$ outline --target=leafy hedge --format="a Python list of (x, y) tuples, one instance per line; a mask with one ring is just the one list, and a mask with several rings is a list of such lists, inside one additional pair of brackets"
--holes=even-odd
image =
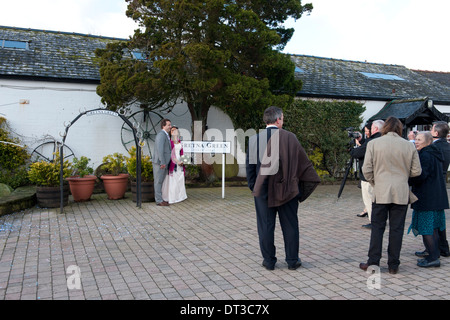
[(344, 101), (328, 101), (296, 100), (294, 103), (284, 110), (284, 127), (288, 130), (296, 134), (300, 142), (312, 160), (315, 168), (318, 172), (322, 179), (327, 177), (332, 179), (341, 177), (343, 171), (349, 159), (349, 146), (351, 141), (345, 129), (349, 127), (359, 128), (363, 122), (362, 115), (366, 108), (360, 103)]

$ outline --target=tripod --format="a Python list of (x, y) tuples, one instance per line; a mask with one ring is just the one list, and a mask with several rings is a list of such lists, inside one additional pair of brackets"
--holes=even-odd
[[(348, 162), (344, 176), (343, 180), (342, 180), (338, 194), (338, 200), (341, 195), (343, 191), (348, 175), (350, 171), (353, 166), (354, 157), (350, 157), (350, 159)], [(357, 159), (356, 161), (358, 161)]]

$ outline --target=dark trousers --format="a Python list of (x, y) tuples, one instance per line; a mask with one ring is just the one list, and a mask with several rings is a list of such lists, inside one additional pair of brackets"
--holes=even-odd
[(397, 268), (400, 263), (400, 254), (404, 230), (405, 221), (408, 205), (386, 204), (380, 204), (372, 203), (371, 232), (368, 265), (379, 265), (382, 253), (382, 242), (387, 220), (389, 219), (389, 232), (388, 255), (388, 266), (391, 268)]
[(276, 253), (276, 249), (274, 243), (274, 236), (277, 212), (278, 214), (284, 240), (286, 259), (287, 265), (293, 265), (298, 261), (299, 243), (299, 232), (297, 211), (299, 203), (297, 198), (295, 198), (281, 206), (270, 208), (267, 205), (267, 196), (255, 197), (255, 206), (257, 218), (257, 227), (261, 252), (266, 265), (272, 266), (277, 262)]

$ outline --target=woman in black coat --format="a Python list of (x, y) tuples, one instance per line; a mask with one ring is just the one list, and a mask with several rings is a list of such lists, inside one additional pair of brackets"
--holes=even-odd
[(437, 147), (432, 144), (433, 139), (429, 132), (418, 133), (415, 142), (418, 152), (422, 168), (422, 172), (420, 176), (410, 179), (410, 183), (412, 187), (412, 192), (420, 199), (412, 204), (413, 214), (411, 225), (408, 232), (412, 230), (415, 236), (422, 235), (424, 244), (429, 255), (423, 259), (418, 260), (418, 266), (423, 267), (440, 267), (440, 262), (439, 258), (440, 254), (438, 246), (439, 241), (438, 230), (445, 230), (445, 214), (444, 210), (449, 208), (446, 186), (442, 173), (443, 154)]

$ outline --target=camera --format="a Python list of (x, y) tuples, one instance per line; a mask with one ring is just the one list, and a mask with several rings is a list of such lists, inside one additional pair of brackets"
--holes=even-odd
[(348, 137), (353, 139), (357, 139), (362, 136), (361, 135), (359, 132), (355, 132), (353, 127), (351, 127), (344, 129), (347, 131), (348, 135)]

